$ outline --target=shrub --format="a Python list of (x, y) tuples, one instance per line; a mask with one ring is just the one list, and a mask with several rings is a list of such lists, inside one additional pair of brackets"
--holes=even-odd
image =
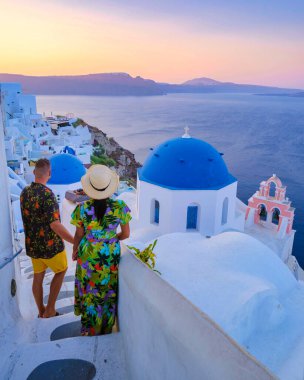
[(79, 118), (77, 118), (77, 120), (73, 123), (72, 124), (74, 128), (75, 126), (75, 128), (80, 125), (84, 125), (85, 123), (83, 119)]
[(112, 167), (116, 165), (116, 161), (105, 154), (105, 150), (103, 146), (99, 144), (95, 147), (94, 148), (93, 153), (91, 156), (91, 163), (94, 164), (100, 164), (105, 165), (109, 167)]
[(156, 256), (153, 252), (154, 249), (157, 243), (156, 239), (154, 242), (148, 245), (145, 249), (141, 251), (141, 250), (135, 247), (131, 246), (127, 246), (132, 252), (133, 250), (136, 257), (137, 257), (152, 270), (160, 274), (161, 274), (158, 270), (154, 269), (156, 261), (155, 262)]
[(93, 154), (98, 157), (103, 156), (105, 154), (105, 150), (103, 146), (99, 144), (98, 145), (94, 147)]
[(106, 156), (96, 156), (93, 154), (90, 159), (92, 164), (99, 164), (104, 165), (110, 167), (112, 167), (116, 165), (116, 161)]

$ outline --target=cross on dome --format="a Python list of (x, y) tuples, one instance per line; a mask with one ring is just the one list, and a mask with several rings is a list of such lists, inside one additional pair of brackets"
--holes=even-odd
[(190, 133), (189, 135), (189, 130), (190, 130), (188, 126), (187, 125), (184, 129), (185, 132), (183, 136), (181, 137), (184, 138), (191, 138)]

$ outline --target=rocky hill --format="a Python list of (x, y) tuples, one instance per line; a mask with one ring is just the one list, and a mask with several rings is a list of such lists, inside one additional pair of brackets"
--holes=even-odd
[[(95, 127), (87, 125), (92, 137), (92, 142), (93, 146), (97, 149), (102, 148), (103, 157), (109, 158), (109, 159), (115, 161), (108, 166), (113, 165), (121, 180), (128, 180), (134, 186), (136, 185), (137, 173), (137, 169), (142, 165), (136, 161), (134, 154), (128, 150), (122, 147), (116, 142), (114, 138), (106, 136), (108, 135)], [(83, 125), (86, 125), (83, 121)]]
[(106, 73), (83, 75), (59, 76), (27, 76), (15, 74), (6, 74), (0, 73), (0, 82), (16, 82), (21, 84), (23, 89), (24, 93), (32, 93), (38, 95), (90, 95), (113, 96), (126, 96), (130, 95), (137, 96), (162, 95), (164, 94), (163, 90), (159, 87), (157, 83), (152, 80), (144, 79), (139, 76), (133, 77), (126, 73)]
[(222, 83), (216, 80), (204, 77), (200, 77), (202, 78), (197, 78), (190, 80), (187, 81), (182, 84), (184, 85), (201, 86), (207, 86), (218, 85)]
[(240, 84), (229, 82), (220, 82), (210, 78), (203, 77), (192, 79), (181, 84), (159, 83), (149, 79), (145, 79), (139, 76), (133, 77), (126, 73), (103, 73), (84, 75), (60, 76), (27, 76), (16, 74), (6, 74), (0, 73), (0, 82), (17, 82), (21, 84), (25, 93), (31, 93), (39, 95), (88, 95), (111, 96), (140, 96), (163, 95), (170, 93), (264, 93), (294, 93), (302, 90), (289, 89), (247, 84)]

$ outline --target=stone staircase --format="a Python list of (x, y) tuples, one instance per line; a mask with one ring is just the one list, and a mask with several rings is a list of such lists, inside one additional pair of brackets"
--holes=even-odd
[[(37, 319), (37, 311), (31, 291), (33, 272), (30, 259), (23, 253), (15, 259), (15, 266), (17, 286), (17, 294), (20, 311), (22, 318), (20, 322), (22, 326), (21, 331), (27, 332), (20, 339), (21, 344), (18, 343), (18, 337), (13, 337), (16, 341), (14, 352), (7, 352), (7, 358), (2, 379), (9, 380), (57, 380), (61, 379), (70, 380), (89, 380), (93, 379), (112, 380), (123, 380), (127, 379), (122, 338), (120, 333), (114, 328), (112, 334), (94, 337), (80, 337), (80, 319), (74, 316), (73, 310), (74, 296), (74, 276), (75, 266), (70, 267), (66, 274), (63, 285), (56, 304), (56, 309), (63, 315), (47, 319)], [(53, 276), (52, 272), (47, 271), (44, 282), (44, 302), (47, 302), (51, 280)]]

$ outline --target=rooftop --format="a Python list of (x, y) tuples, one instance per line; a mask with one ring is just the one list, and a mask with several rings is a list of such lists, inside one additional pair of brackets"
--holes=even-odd
[[(296, 280), (288, 268), (271, 249), (259, 241), (246, 234), (238, 232), (226, 232), (208, 239), (197, 233), (176, 233), (160, 236), (154, 251), (156, 255), (156, 269), (161, 272), (161, 278), (165, 280), (197, 307), (205, 313), (223, 328), (225, 332), (282, 379), (300, 379), (303, 373), (303, 349), (297, 352), (299, 346), (304, 347), (304, 337), (303, 330), (304, 288)], [(127, 243), (133, 245), (131, 241)]]
[(64, 153), (62, 154), (58, 154), (51, 156), (50, 160), (51, 164), (51, 177), (47, 184), (58, 185), (62, 185), (75, 183), (80, 182), (81, 177), (85, 174), (86, 170), (82, 162), (78, 158), (70, 154)]
[(186, 137), (175, 138), (164, 142), (152, 151), (146, 160), (142, 168), (138, 170), (140, 180), (163, 187), (176, 190), (216, 190), (224, 187), (236, 181), (236, 179), (229, 172), (221, 154), (213, 147), (209, 144), (201, 140), (183, 135)]

